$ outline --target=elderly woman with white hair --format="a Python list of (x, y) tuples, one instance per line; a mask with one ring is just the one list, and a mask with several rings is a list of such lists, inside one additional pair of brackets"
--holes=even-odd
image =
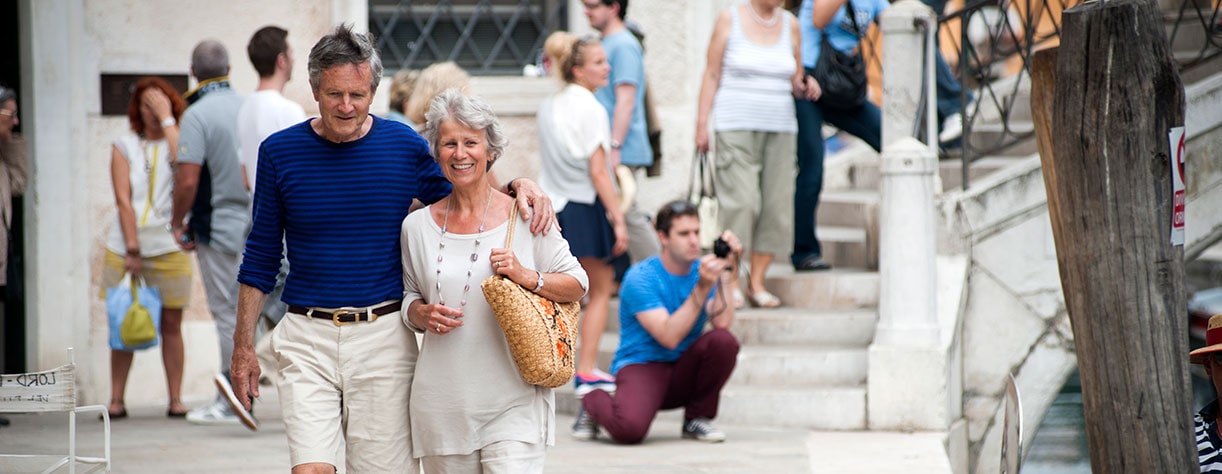
[[(554, 398), (552, 389), (527, 384), (519, 375), (499, 325), (479, 286), (481, 281), (496, 273), (542, 296), (558, 302), (580, 301), (588, 286), (588, 278), (559, 232), (532, 236), (527, 223), (509, 217), (514, 200), (493, 188), (486, 177), (490, 167), (503, 155), (506, 139), (501, 125), (487, 103), (451, 88), (432, 100), (423, 133), (445, 177), (454, 185), (452, 194), (403, 220), (401, 236), (407, 326), (424, 335), (417, 362), (409, 402), (412, 437), (412, 457), (420, 458), (424, 472), (543, 472), (545, 447), (554, 444)], [(510, 225), (517, 225), (511, 248), (502, 248)]]

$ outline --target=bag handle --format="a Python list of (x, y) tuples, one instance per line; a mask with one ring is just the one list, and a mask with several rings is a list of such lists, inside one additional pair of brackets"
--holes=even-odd
[(512, 240), (516, 226), (517, 208), (518, 208), (516, 200), (511, 205), (511, 209), (508, 223), (509, 225), (505, 242), (505, 248), (511, 248)]
[[(695, 152), (693, 162), (693, 173), (694, 175), (689, 183), (688, 199), (697, 199), (701, 196), (717, 197), (715, 179), (712, 163), (708, 163), (709, 159), (707, 153)], [(695, 194), (697, 181), (700, 182), (699, 194)]]

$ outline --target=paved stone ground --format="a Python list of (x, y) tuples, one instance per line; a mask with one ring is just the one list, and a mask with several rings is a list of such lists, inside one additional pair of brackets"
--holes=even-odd
[[(725, 443), (709, 444), (679, 438), (680, 415), (677, 410), (661, 414), (644, 444), (624, 447), (603, 441), (573, 441), (567, 434), (573, 416), (559, 415), (557, 444), (548, 451), (546, 473), (863, 473), (892, 472), (900, 465), (906, 473), (950, 473), (944, 458), (936, 455), (941, 446), (938, 435), (926, 434), (818, 432), (719, 425), (730, 437)], [(287, 442), (273, 390), (266, 390), (256, 411), (262, 424), (259, 432), (251, 432), (240, 426), (193, 426), (180, 419), (167, 419), (162, 407), (130, 407), (130, 417), (112, 422), (112, 460), (114, 473), (151, 474), (221, 472), (284, 473), (289, 471)], [(0, 453), (51, 453), (67, 451), (67, 416), (63, 414), (9, 414), (12, 425), (0, 429)], [(101, 423), (95, 416), (78, 417), (78, 454), (89, 455), (101, 452)], [(0, 473), (39, 472), (52, 462), (50, 457), (0, 461)]]

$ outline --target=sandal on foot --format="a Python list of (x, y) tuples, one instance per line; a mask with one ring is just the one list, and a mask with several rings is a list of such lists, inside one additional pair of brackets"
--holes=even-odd
[(763, 308), (774, 308), (781, 305), (780, 299), (776, 296), (765, 290), (751, 294), (750, 299), (751, 302), (754, 307)]
[(746, 305), (744, 293), (739, 289), (735, 289), (733, 292), (734, 309), (742, 309)]

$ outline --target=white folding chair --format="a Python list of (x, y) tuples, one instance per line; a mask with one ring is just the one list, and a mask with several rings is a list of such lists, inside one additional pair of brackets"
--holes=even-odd
[[(66, 466), (70, 474), (76, 474), (77, 463), (91, 465), (84, 473), (99, 471), (110, 473), (110, 423), (107, 407), (99, 405), (77, 407), (74, 358), (72, 348), (68, 348), (68, 364), (47, 371), (21, 374), (0, 374), (0, 413), (39, 413), (66, 412), (68, 416), (68, 453), (42, 472), (48, 474), (57, 471)], [(76, 414), (100, 412), (103, 423), (103, 457), (92, 457), (78, 456), (76, 452)], [(39, 458), (48, 456), (40, 454), (0, 454), (0, 458)]]

